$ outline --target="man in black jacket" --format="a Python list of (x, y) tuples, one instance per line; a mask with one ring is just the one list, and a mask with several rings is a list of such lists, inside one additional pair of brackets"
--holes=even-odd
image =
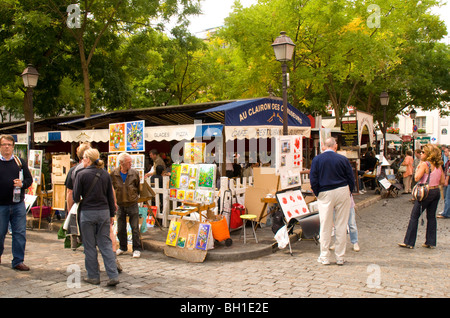
[[(13, 155), (15, 142), (13, 137), (9, 135), (2, 135), (0, 138), (0, 228), (0, 264), (1, 262), (1, 256), (4, 250), (4, 241), (8, 227), (8, 223), (11, 223), (12, 237), (12, 251), (13, 257), (12, 264), (12, 268), (21, 271), (28, 271), (30, 268), (23, 263), (24, 259), (26, 240), (26, 210), (24, 200), (25, 190), (32, 185), (33, 180), (31, 174), (25, 161)], [(16, 203), (13, 199), (13, 192), (16, 187), (20, 189), (20, 197)]]

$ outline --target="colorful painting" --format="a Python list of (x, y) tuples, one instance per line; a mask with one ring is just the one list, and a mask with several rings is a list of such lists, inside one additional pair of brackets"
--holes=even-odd
[(187, 190), (186, 193), (185, 199), (188, 201), (194, 201), (195, 197), (195, 191), (193, 190)]
[(186, 238), (182, 237), (178, 237), (177, 243), (176, 246), (182, 248), (184, 248), (186, 244)]
[(205, 162), (205, 151), (206, 143), (185, 143), (184, 148), (184, 162), (187, 163), (192, 163), (197, 164)]
[(178, 190), (177, 193), (177, 200), (185, 200), (185, 190)]
[(109, 133), (110, 137), (109, 146), (109, 152), (120, 152), (125, 151), (126, 147), (125, 146), (125, 123), (118, 123), (114, 124), (110, 124), (109, 127)]
[(207, 246), (210, 228), (210, 224), (200, 224), (199, 227), (196, 243), (195, 248), (203, 250), (206, 250)]
[(170, 189), (169, 196), (170, 198), (175, 199), (176, 199), (177, 195), (177, 189)]
[(188, 234), (188, 238), (186, 243), (186, 247), (189, 249), (193, 249), (195, 248), (196, 236), (195, 234)]
[(169, 229), (166, 241), (166, 244), (170, 246), (176, 246), (177, 241), (179, 232), (180, 231), (181, 223), (177, 221), (174, 219), (172, 219), (169, 226)]
[(179, 188), (180, 186), (180, 178), (181, 168), (180, 164), (172, 164), (171, 169), (171, 174), (169, 184), (169, 188)]
[(144, 121), (136, 121), (134, 122), (127, 122), (126, 125), (126, 151), (132, 152), (136, 152), (145, 151), (144, 134), (144, 130), (145, 126)]
[(198, 178), (198, 187), (201, 188), (211, 188), (211, 189), (215, 188), (215, 184), (216, 166), (215, 164), (201, 164), (203, 165), (199, 165)]

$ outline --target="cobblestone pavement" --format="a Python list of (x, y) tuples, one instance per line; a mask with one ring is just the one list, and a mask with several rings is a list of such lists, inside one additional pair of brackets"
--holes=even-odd
[[(413, 250), (398, 248), (397, 243), (403, 240), (412, 206), (406, 194), (397, 198), (383, 199), (357, 212), (357, 220), (361, 252), (353, 252), (349, 242), (344, 266), (330, 265), (322, 265), (317, 262), (319, 247), (312, 241), (303, 240), (293, 244), (293, 256), (287, 248), (257, 259), (230, 262), (210, 261), (197, 264), (170, 258), (159, 252), (143, 251), (141, 259), (133, 259), (129, 253), (118, 257), (124, 269), (120, 276), (120, 284), (115, 287), (106, 287), (107, 277), (100, 257), (101, 271), (101, 284), (97, 286), (86, 284), (82, 280), (85, 274), (83, 248), (76, 250), (64, 249), (62, 240), (58, 240), (55, 232), (31, 230), (27, 232), (28, 237), (25, 263), (32, 268), (30, 272), (20, 272), (10, 269), (11, 251), (11, 236), (7, 235), (5, 250), (0, 267), (0, 298), (134, 298), (138, 297), (153, 298), (284, 298), (396, 298), (400, 297), (415, 298), (450, 297), (449, 265), (450, 261), (450, 220), (438, 219), (438, 245), (436, 249), (421, 248), (425, 235), (425, 226), (419, 226), (417, 245)], [(444, 209), (441, 201), (438, 211)]]

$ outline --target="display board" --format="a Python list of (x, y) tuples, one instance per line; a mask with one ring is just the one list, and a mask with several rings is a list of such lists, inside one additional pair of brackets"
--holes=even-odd
[[(132, 160), (131, 168), (132, 168), (138, 171), (140, 179), (140, 183), (143, 184), (144, 182), (144, 170), (145, 156), (140, 154), (130, 154), (130, 156)], [(119, 167), (118, 154), (109, 154), (108, 157), (107, 169), (108, 173), (111, 173), (114, 169)]]
[(141, 152), (145, 151), (144, 133), (145, 125), (145, 121), (140, 121), (126, 122), (110, 124), (109, 127), (109, 134), (110, 138), (109, 143), (109, 152)]
[(53, 155), (52, 158), (52, 165), (51, 180), (52, 184), (64, 184), (68, 173), (70, 169), (70, 155)]
[(166, 255), (172, 257), (192, 262), (203, 262), (206, 257), (207, 250), (212, 249), (214, 245), (210, 223), (187, 220), (179, 218), (171, 220), (164, 250)]
[(212, 203), (214, 200), (214, 195), (216, 179), (216, 164), (188, 164), (184, 163), (182, 164), (172, 164), (171, 169), (171, 174), (169, 184), (169, 196), (170, 200), (194, 202), (208, 204)]
[(287, 222), (294, 218), (300, 219), (311, 214), (303, 196), (300, 188), (295, 189), (289, 189), (277, 192), (276, 195), (277, 200)]
[(284, 189), (289, 188), (297, 187), (301, 185), (301, 179), (300, 174), (303, 164), (303, 143), (302, 136), (288, 135), (276, 137), (276, 174), (280, 176), (280, 188)]
[(30, 150), (30, 154), (28, 160), (28, 164), (29, 170), (33, 178), (33, 182), (34, 182), (38, 185), (42, 184), (41, 183), (42, 163), (43, 154), (43, 150)]

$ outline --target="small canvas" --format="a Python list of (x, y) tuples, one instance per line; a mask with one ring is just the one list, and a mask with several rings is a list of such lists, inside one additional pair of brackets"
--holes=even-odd
[(294, 218), (302, 217), (310, 213), (307, 205), (300, 190), (292, 190), (290, 191), (280, 192), (276, 194), (279, 204), (285, 216), (287, 222)]
[(198, 181), (198, 187), (201, 188), (209, 188), (214, 189), (215, 185), (215, 181), (216, 165), (214, 164), (201, 164), (200, 166), (199, 164)]
[(169, 227), (168, 236), (167, 234), (166, 244), (172, 246), (176, 246), (177, 240), (181, 225), (180, 222), (179, 222), (174, 219), (172, 220), (171, 221)]
[(206, 250), (208, 245), (208, 241), (210, 229), (210, 224), (200, 224), (197, 236), (197, 238), (195, 246), (196, 249), (205, 250)]
[(195, 248), (196, 236), (195, 234), (189, 234), (188, 237), (186, 244), (186, 247), (189, 249), (193, 249)]

